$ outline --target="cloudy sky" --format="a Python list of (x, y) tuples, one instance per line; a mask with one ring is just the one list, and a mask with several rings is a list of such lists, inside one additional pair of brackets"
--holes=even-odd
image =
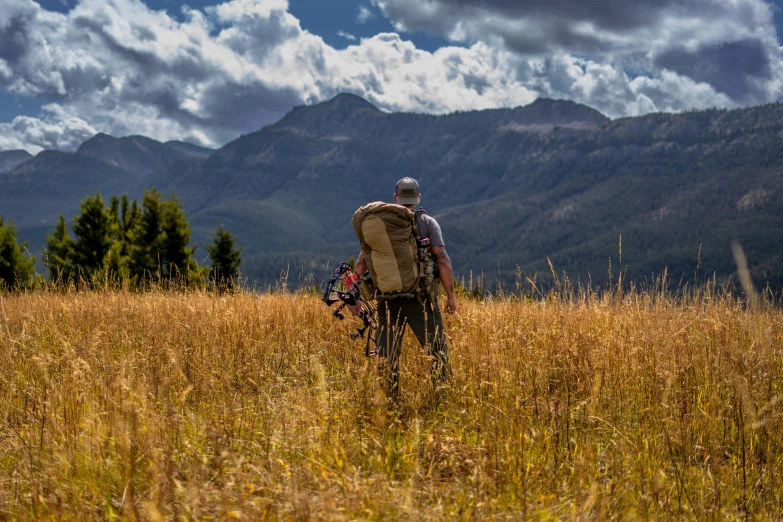
[(754, 105), (783, 99), (783, 64), (778, 34), (783, 18), (779, 5), (762, 0), (102, 0), (0, 0), (0, 150), (23, 148), (34, 154), (44, 148), (72, 150), (97, 131), (119, 136), (142, 134), (161, 140), (180, 139), (215, 147), (277, 120), (295, 105), (318, 103), (344, 91), (362, 96), (382, 109), (435, 113), (524, 105), (539, 97), (569, 99), (594, 107), (610, 117), (634, 116), (651, 112)]

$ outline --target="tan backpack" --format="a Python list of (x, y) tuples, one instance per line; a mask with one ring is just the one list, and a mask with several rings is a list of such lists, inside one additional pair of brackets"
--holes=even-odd
[(374, 285), (381, 294), (416, 294), (419, 287), (419, 264), (413, 211), (401, 205), (377, 202), (360, 207), (353, 216), (352, 224), (360, 243)]

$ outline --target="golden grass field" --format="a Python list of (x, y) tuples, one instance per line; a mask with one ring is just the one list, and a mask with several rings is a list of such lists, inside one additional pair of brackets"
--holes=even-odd
[(354, 320), (337, 321), (315, 295), (106, 291), (0, 294), (0, 519), (164, 520), (241, 519), (391, 520), (488, 519), (634, 519), (783, 520), (783, 313), (768, 303), (752, 304), (713, 292), (677, 299), (654, 292), (552, 296), (539, 300), (459, 300), (459, 313), (446, 317), (454, 379), (443, 390), (432, 389), (428, 362), (409, 331), (403, 349), (400, 402), (387, 405), (373, 359), (364, 358), (362, 344), (348, 339)]

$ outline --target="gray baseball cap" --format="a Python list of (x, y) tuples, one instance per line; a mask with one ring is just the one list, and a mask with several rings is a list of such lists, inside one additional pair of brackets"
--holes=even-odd
[(396, 203), (402, 205), (415, 205), (419, 203), (419, 187), (418, 183), (415, 179), (408, 177), (404, 177), (397, 182), (396, 189)]

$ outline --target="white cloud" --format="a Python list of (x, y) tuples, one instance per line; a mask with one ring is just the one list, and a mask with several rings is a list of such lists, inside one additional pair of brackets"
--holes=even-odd
[[(220, 145), (240, 134), (276, 121), (294, 105), (317, 102), (344, 91), (360, 94), (385, 109), (445, 111), (527, 103), (536, 96), (513, 79), (514, 72), (493, 49), (479, 45), (472, 49), (444, 48), (433, 54), (416, 48), (395, 34), (381, 34), (340, 51), (325, 44), (321, 38), (303, 30), (283, 0), (233, 0), (202, 11), (186, 10), (183, 23), (172, 19), (165, 12), (151, 11), (138, 0), (83, 0), (66, 15), (48, 13), (29, 0), (14, 0), (8, 15), (24, 31), (26, 44), (2, 57), (10, 71), (6, 85), (16, 93), (51, 97), (65, 122), (78, 117), (97, 130), (119, 136), (138, 132), (161, 140), (190, 139), (209, 145)], [(54, 115), (41, 118), (41, 124), (53, 125)], [(26, 147), (33, 151), (39, 146), (32, 142)]]
[(444, 113), (456, 110), (481, 109), (502, 106), (516, 106), (534, 101), (537, 94), (514, 79), (516, 67), (514, 58), (504, 51), (490, 48), (483, 44), (477, 44), (470, 48), (446, 47), (431, 53), (416, 48), (414, 44), (393, 33), (383, 33), (369, 39), (363, 39), (360, 45), (350, 47), (341, 53), (340, 60), (335, 62), (337, 76), (345, 79), (332, 88), (333, 92), (348, 91), (359, 95), (386, 110)]
[(352, 34), (349, 33), (341, 30), (337, 32), (338, 36), (346, 39), (352, 41), (356, 41), (356, 37)]
[(370, 20), (376, 17), (375, 13), (365, 5), (360, 5), (357, 12), (356, 23), (361, 24), (366, 24)]
[(623, 0), (547, 0), (486, 0), (480, 3), (467, 0), (372, 0), (400, 31), (424, 31), (461, 42), (483, 41), (526, 57), (576, 55), (613, 68), (620, 68), (631, 59), (642, 66), (642, 76), (660, 80), (664, 71), (674, 72), (698, 83), (707, 83), (738, 105), (776, 100), (780, 94), (781, 51), (773, 18), (773, 7), (764, 0), (641, 0), (634, 2)]
[(501, 42), (513, 50), (529, 54), (548, 53), (598, 53), (644, 51), (675, 44), (700, 45), (775, 34), (771, 6), (763, 0), (607, 0), (485, 0), (478, 2), (470, 0), (371, 0), (401, 31), (426, 31), (460, 41), (479, 40)]
[(569, 99), (598, 108), (609, 117), (636, 116), (652, 112), (675, 112), (687, 109), (705, 109), (715, 107), (729, 107), (735, 105), (726, 95), (718, 92), (706, 83), (699, 83), (687, 77), (668, 71), (662, 71), (659, 75), (630, 77), (618, 67), (565, 55), (559, 55), (551, 58), (526, 60), (520, 74), (524, 75), (525, 82), (544, 97)]
[(48, 105), (43, 108), (44, 114), (42, 118), (34, 118), (23, 116), (19, 116), (9, 123), (0, 123), (0, 150), (25, 149), (34, 155), (45, 149), (74, 150), (84, 141), (97, 133), (96, 129), (79, 118), (69, 116), (63, 113), (60, 107), (56, 105)]
[[(764, 100), (776, 98), (783, 75), (779, 57), (769, 53), (769, 31), (760, 8), (735, 13), (736, 20), (716, 28), (712, 36), (691, 18), (673, 22), (662, 34), (657, 26), (639, 26), (636, 34), (651, 37), (652, 46), (646, 50), (630, 33), (615, 32), (600, 41), (612, 44), (612, 52), (576, 56), (560, 44), (545, 54), (520, 53), (500, 37), (480, 36), (474, 19), (464, 18), (453, 26), (470, 45), (426, 52), (395, 33), (382, 33), (338, 50), (302, 28), (284, 0), (231, 0), (204, 10), (186, 9), (181, 22), (136, 0), (83, 0), (67, 14), (48, 12), (30, 0), (5, 0), (0, 22), (0, 85), (17, 94), (40, 97), (50, 102), (39, 118), (20, 118), (0, 126), (0, 149), (23, 147), (34, 153), (42, 147), (73, 149), (81, 139), (98, 130), (114, 135), (143, 134), (161, 140), (184, 139), (215, 146), (277, 120), (294, 105), (319, 102), (343, 91), (361, 95), (382, 109), (439, 113), (527, 104), (540, 96), (571, 99), (592, 106), (613, 117), (641, 114), (653, 111), (719, 106), (732, 107), (741, 103), (715, 86)], [(747, 81), (733, 82), (714, 72), (741, 59)], [(730, 61), (722, 63), (722, 53), (710, 51), (732, 29), (736, 37), (729, 42)], [(432, 10), (418, 10), (423, 20), (451, 0), (429, 0), (420, 4)], [(732, 4), (756, 7), (756, 0), (733, 0)], [(375, 0), (386, 12), (396, 0)], [(508, 16), (509, 32), (518, 21)], [(583, 35), (591, 30), (588, 22), (580, 30)], [(623, 40), (633, 42), (622, 52)]]

